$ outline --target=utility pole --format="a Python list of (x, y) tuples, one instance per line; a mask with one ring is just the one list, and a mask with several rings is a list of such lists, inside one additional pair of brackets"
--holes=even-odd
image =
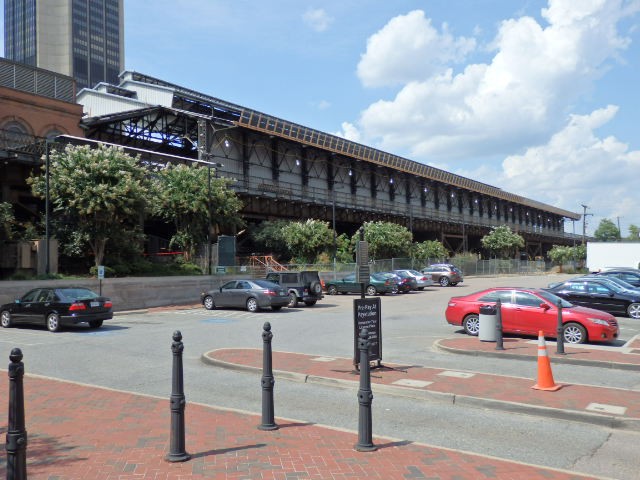
[(585, 245), (586, 231), (586, 217), (589, 215), (594, 215), (591, 213), (586, 213), (586, 211), (589, 207), (586, 205), (582, 204), (583, 210), (583, 226), (582, 241), (582, 245)]
[(617, 219), (618, 237), (618, 241), (621, 241), (622, 237), (621, 235), (620, 222), (620, 218), (618, 215)]

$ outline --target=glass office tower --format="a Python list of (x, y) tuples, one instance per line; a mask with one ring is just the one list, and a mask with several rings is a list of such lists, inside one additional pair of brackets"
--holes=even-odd
[(123, 0), (5, 0), (4, 9), (5, 33), (5, 58), (75, 77), (79, 88), (95, 86), (99, 82), (118, 83), (117, 75), (124, 69), (124, 45)]

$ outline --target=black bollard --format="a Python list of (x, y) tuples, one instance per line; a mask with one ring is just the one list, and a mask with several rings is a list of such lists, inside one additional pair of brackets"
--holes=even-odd
[(186, 402), (183, 387), (183, 372), (182, 355), (184, 347), (182, 341), (182, 336), (180, 331), (173, 332), (173, 341), (171, 348), (173, 355), (172, 382), (172, 391), (170, 399), (171, 421), (170, 444), (170, 452), (164, 459), (170, 462), (181, 462), (189, 460), (190, 456), (185, 449), (185, 419), (184, 412)]
[(262, 393), (262, 422), (257, 428), (261, 430), (275, 430), (279, 428), (274, 419), (274, 400), (273, 393), (275, 381), (272, 370), (272, 350), (271, 343), (273, 335), (271, 331), (271, 326), (269, 322), (265, 322), (263, 326), (262, 339), (263, 337), (263, 374), (261, 379)]
[(557, 326), (557, 354), (565, 355), (564, 344), (564, 329), (562, 317), (562, 301), (558, 299), (557, 306), (558, 315)]
[(11, 362), (8, 367), (9, 385), (9, 402), (8, 425), (6, 437), (7, 465), (7, 480), (27, 480), (26, 463), (27, 433), (25, 427), (24, 396), (23, 386), (24, 366), (22, 361), (23, 355), (19, 348), (13, 348), (10, 354), (10, 358)]
[(370, 380), (369, 353), (369, 348), (370, 344), (368, 330), (365, 328), (360, 331), (358, 341), (358, 348), (360, 355), (360, 383), (358, 392), (359, 410), (358, 437), (358, 442), (355, 446), (355, 450), (363, 452), (375, 451), (377, 448), (372, 441), (372, 419), (371, 408), (373, 397)]
[(496, 345), (495, 350), (505, 350), (503, 344), (502, 320), (501, 313), (501, 300), (497, 298), (496, 305)]

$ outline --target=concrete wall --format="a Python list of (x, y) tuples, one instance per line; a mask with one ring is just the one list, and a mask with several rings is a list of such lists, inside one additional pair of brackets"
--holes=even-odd
[[(111, 278), (102, 280), (102, 294), (112, 299), (115, 311), (129, 310), (171, 305), (199, 303), (201, 291), (217, 287), (232, 277), (220, 275), (212, 276), (141, 277)], [(46, 286), (84, 286), (99, 292), (99, 281), (94, 278), (84, 280), (47, 280), (13, 281), (0, 281), (0, 304), (8, 303), (21, 296), (31, 289)]]

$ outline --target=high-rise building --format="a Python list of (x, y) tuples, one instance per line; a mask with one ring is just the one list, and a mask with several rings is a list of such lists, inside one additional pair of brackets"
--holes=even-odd
[(4, 6), (5, 38), (5, 58), (49, 70), (73, 77), (77, 81), (78, 89), (95, 86), (98, 82), (118, 83), (118, 75), (124, 68), (124, 45), (123, 0), (5, 0)]

